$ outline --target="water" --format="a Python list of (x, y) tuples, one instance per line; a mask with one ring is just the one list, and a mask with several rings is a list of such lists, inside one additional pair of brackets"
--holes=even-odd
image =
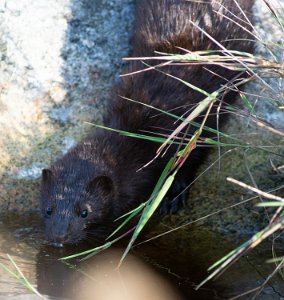
[[(265, 263), (266, 259), (272, 258), (271, 245), (269, 241), (247, 255), (229, 269), (215, 281), (211, 281), (198, 291), (194, 291), (194, 286), (199, 283), (208, 275), (207, 268), (239, 244), (244, 237), (225, 236), (212, 231), (204, 225), (180, 230), (136, 247), (122, 266), (119, 273), (115, 270), (125, 245), (119, 245), (114, 249), (102, 253), (88, 260), (80, 262), (76, 260), (69, 261), (70, 265), (60, 262), (58, 258), (77, 252), (87, 247), (87, 244), (81, 247), (55, 248), (44, 246), (42, 233), (38, 216), (24, 216), (10, 215), (0, 219), (0, 263), (17, 273), (7, 255), (8, 253), (29, 281), (47, 299), (122, 299), (126, 300), (131, 299), (169, 300), (182, 299), (228, 299), (261, 285), (265, 279), (274, 269), (275, 265)], [(0, 268), (0, 300), (9, 299), (41, 299), (31, 292), (6, 271)], [(257, 299), (284, 299), (284, 282), (280, 275), (276, 274), (262, 292)], [(140, 242), (156, 234), (164, 225), (153, 222)], [(280, 243), (276, 246), (277, 255), (283, 255), (284, 247)], [(249, 294), (238, 299), (252, 299), (253, 294)]]
[[(22, 270), (32, 283), (36, 282), (35, 258), (38, 251), (38, 240), (37, 236), (40, 236), (40, 231), (37, 230), (39, 222), (36, 218), (21, 218), (15, 215), (10, 215), (9, 217), (1, 218), (0, 221), (0, 263), (14, 270), (6, 255), (9, 254), (16, 262), (19, 268)], [(29, 296), (25, 298), (24, 295), (29, 292), (11, 276), (1, 268), (0, 271), (0, 299), (12, 298), (12, 296), (18, 296), (14, 299), (33, 299)]]

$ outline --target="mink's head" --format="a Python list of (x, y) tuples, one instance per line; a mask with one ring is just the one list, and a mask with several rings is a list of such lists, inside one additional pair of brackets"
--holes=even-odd
[(50, 169), (44, 169), (42, 172), (42, 185), (40, 197), (40, 204), (41, 214), (45, 229), (45, 236), (47, 243), (56, 246), (62, 246), (65, 244), (75, 244), (83, 240), (94, 240), (103, 235), (106, 237), (107, 224), (113, 221), (112, 217), (114, 190), (114, 185), (112, 179), (94, 170), (92, 164), (82, 160), (76, 162), (60, 164)]

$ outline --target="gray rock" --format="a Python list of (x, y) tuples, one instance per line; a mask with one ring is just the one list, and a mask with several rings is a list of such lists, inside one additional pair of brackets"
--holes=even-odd
[(6, 1), (0, 0), (0, 51), (1, 55), (0, 68), (0, 133), (0, 180), (1, 184), (0, 195), (0, 211), (11, 210), (19, 211), (36, 209), (38, 184), (42, 168), (46, 167), (64, 153), (80, 139), (90, 127), (84, 121), (100, 122), (102, 110), (109, 91), (121, 69), (123, 57), (127, 56), (133, 16), (132, 0), (108, 1), (71, 1), (64, 0), (38, 1), (24, 0)]

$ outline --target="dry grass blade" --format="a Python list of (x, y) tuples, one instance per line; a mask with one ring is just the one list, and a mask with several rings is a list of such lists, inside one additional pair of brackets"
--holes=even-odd
[(269, 9), (282, 29), (283, 29), (283, 22), (282, 24), (281, 19), (278, 13), (278, 10), (274, 8), (273, 3), (272, 5), (271, 1), (263, 0), (263, 1)]
[(170, 143), (170, 141), (174, 139), (174, 137), (178, 135), (187, 125), (197, 117), (207, 108), (213, 105), (214, 101), (215, 102), (218, 95), (218, 94), (219, 93), (215, 92), (211, 94), (208, 94), (207, 98), (206, 98), (202, 101), (199, 104), (181, 124), (175, 129), (167, 139), (161, 146), (157, 151), (157, 153), (161, 153), (161, 152), (168, 143)]
[(266, 198), (269, 199), (278, 201), (283, 202), (284, 202), (284, 198), (273, 195), (269, 193), (264, 192), (256, 188), (239, 181), (229, 177), (228, 176), (227, 181), (228, 181), (238, 185), (244, 188), (254, 192), (261, 196)]
[[(199, 51), (176, 55), (177, 54), (165, 54), (160, 56), (146, 57), (138, 57), (124, 58), (124, 60), (139, 60), (143, 61), (152, 60), (162, 60), (160, 61), (166, 60), (167, 62), (152, 66), (146, 69), (142, 69), (135, 72), (135, 73), (139, 73), (143, 72), (168, 65), (175, 65), (178, 63), (182, 65), (194, 65), (198, 64), (207, 65), (219, 65), (225, 68), (232, 70), (244, 70), (244, 63), (247, 68), (258, 69), (284, 70), (284, 65), (273, 61), (259, 58), (254, 56), (249, 53), (230, 50), (226, 50), (214, 51)], [(129, 73), (122, 76), (133, 75), (134, 73)], [(284, 74), (280, 72), (279, 77), (283, 76)], [(220, 53), (221, 55), (217, 54)]]

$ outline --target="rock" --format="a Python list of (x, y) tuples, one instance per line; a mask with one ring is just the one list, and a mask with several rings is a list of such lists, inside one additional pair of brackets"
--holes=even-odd
[(52, 0), (47, 2), (42, 0), (37, 1), (25, 0), (1, 1), (0, 3), (0, 94), (0, 179), (2, 187), (0, 191), (0, 211), (13, 210), (24, 211), (37, 209), (37, 193), (41, 169), (49, 165), (78, 141), (90, 127), (83, 121), (100, 122), (102, 110), (109, 91), (120, 71), (123, 57), (127, 56), (133, 16), (132, 0), (112, 1), (101, 0), (94, 2), (86, 0), (82, 1)]

